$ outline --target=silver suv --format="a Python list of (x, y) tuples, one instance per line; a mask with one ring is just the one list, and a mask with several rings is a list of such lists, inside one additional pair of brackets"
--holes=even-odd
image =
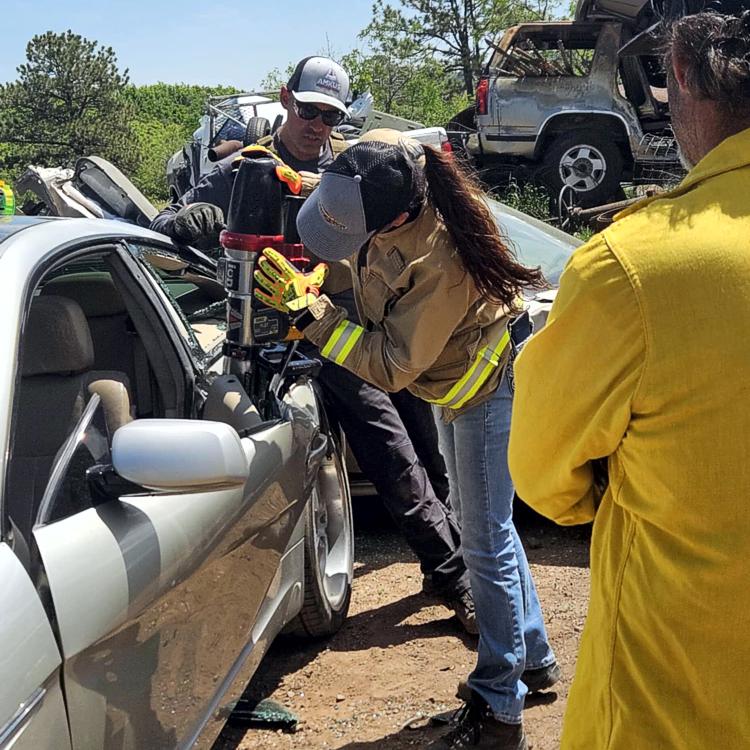
[(595, 206), (617, 196), (622, 181), (657, 184), (677, 179), (681, 171), (677, 151), (671, 131), (665, 80), (658, 58), (619, 56), (620, 48), (644, 22), (644, 0), (581, 0), (575, 21), (527, 23), (508, 29), (496, 45), (477, 87), (474, 115), (475, 132), (467, 139), (467, 148), (481, 168), (488, 183), (498, 183), (510, 173), (523, 174), (544, 184), (555, 197), (565, 185), (574, 192), (577, 204)]

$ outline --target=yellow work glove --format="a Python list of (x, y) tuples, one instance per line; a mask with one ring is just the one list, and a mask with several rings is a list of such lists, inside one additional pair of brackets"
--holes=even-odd
[(328, 266), (321, 262), (309, 273), (301, 272), (279, 252), (271, 248), (265, 248), (262, 253), (258, 263), (259, 268), (253, 274), (259, 288), (255, 289), (254, 296), (266, 305), (285, 312), (298, 312), (309, 306), (319, 295), (321, 287), (328, 273)]

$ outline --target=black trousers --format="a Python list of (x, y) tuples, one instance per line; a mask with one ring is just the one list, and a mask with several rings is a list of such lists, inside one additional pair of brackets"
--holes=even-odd
[[(449, 506), (449, 485), (445, 462), (439, 450), (437, 432), (430, 405), (405, 391), (389, 394), (321, 356), (315, 346), (306, 341), (300, 344), (301, 353), (319, 358), (323, 363), (318, 379), (330, 417), (341, 425), (351, 450), (366, 478), (372, 483), (397, 526), (420, 561), (422, 572), (431, 577), (436, 591), (447, 596), (462, 593), (470, 588), (468, 574), (463, 561), (458, 524)], [(331, 296), (335, 304), (347, 310), (350, 320), (359, 321), (352, 290)]]
[(405, 391), (395, 394), (388, 394), (328, 360), (323, 360), (323, 366), (318, 378), (330, 416), (342, 426), (350, 448), (363, 472), (382, 499), (394, 521), (419, 559), (423, 573), (431, 575), (436, 591), (448, 596), (467, 590), (470, 586), (461, 551), (459, 529), (448, 504), (448, 482), (445, 464), (437, 446), (437, 433), (429, 405)]

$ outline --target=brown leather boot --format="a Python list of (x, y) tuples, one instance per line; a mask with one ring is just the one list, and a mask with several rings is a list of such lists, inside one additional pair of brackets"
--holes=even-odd
[(483, 699), (472, 691), (472, 697), (460, 711), (456, 725), (445, 735), (429, 745), (432, 750), (462, 750), (470, 748), (486, 748), (486, 750), (529, 750), (522, 724), (507, 724), (496, 719)]
[(479, 635), (479, 630), (477, 624), (474, 603), (471, 592), (468, 590), (461, 594), (446, 598), (445, 602), (446, 606), (452, 609), (466, 632), (471, 635)]

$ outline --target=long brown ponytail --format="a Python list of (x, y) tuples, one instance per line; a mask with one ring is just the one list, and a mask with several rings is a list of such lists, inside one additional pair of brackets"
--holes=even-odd
[(502, 304), (510, 308), (516, 308), (519, 295), (523, 288), (539, 289), (547, 287), (540, 268), (528, 268), (519, 263), (502, 237), (477, 181), (459, 165), (453, 155), (424, 145), (427, 198), (438, 213), (455, 244), (461, 261), (474, 281), (481, 296), (486, 300)]

